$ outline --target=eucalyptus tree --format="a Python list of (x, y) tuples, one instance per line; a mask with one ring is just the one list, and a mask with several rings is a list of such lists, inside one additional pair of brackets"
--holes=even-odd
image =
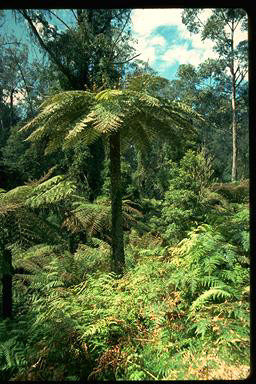
[(91, 90), (99, 87), (106, 83), (108, 87), (112, 87), (119, 77), (119, 72), (120, 66), (128, 61), (132, 57), (134, 50), (130, 44), (130, 31), (129, 26), (131, 9), (81, 9), (59, 10), (46, 9), (42, 10), (38, 9), (20, 9), (15, 11), (17, 16), (22, 16), (21, 20), (26, 20), (26, 24), (34, 41), (47, 56), (50, 61), (61, 74), (62, 89), (69, 90)]
[(247, 30), (247, 17), (246, 13), (243, 9), (231, 8), (223, 8), (211, 9), (212, 13), (204, 23), (201, 17), (203, 9), (199, 8), (197, 9), (188, 9), (184, 10), (182, 18), (183, 23), (187, 26), (188, 30), (193, 33), (201, 33), (201, 40), (210, 39), (215, 43), (214, 50), (219, 54), (219, 64), (221, 64), (222, 70), (228, 69), (230, 74), (231, 82), (231, 99), (232, 121), (232, 171), (231, 175), (232, 181), (237, 180), (237, 154), (238, 150), (237, 135), (237, 93), (240, 85), (242, 85), (248, 70), (247, 66), (248, 60), (248, 56), (247, 39), (240, 41), (237, 45), (237, 36), (239, 33), (239, 29)]
[[(197, 145), (202, 146), (210, 153), (213, 158), (213, 165), (215, 172), (215, 176), (224, 181), (230, 180), (230, 176), (232, 145), (232, 136), (230, 133), (230, 124), (232, 120), (232, 111), (230, 108), (230, 99), (231, 85), (230, 78), (222, 69), (222, 67), (218, 61), (212, 59), (208, 59), (196, 67), (190, 64), (184, 64), (180, 65), (177, 73), (178, 78), (170, 82), (170, 94), (173, 99), (181, 99), (196, 111), (204, 116), (204, 122), (200, 122), (197, 126), (198, 135), (197, 138)], [(248, 157), (248, 114), (247, 81), (239, 86), (236, 99), (237, 109), (237, 135), (239, 143), (239, 150), (237, 158), (237, 165), (238, 177), (248, 177), (249, 166)]]
[(120, 157), (121, 150), (120, 145), (121, 140), (134, 143), (144, 149), (153, 137), (169, 137), (174, 143), (176, 138), (185, 137), (189, 132), (193, 132), (191, 117), (197, 115), (180, 102), (172, 102), (168, 99), (152, 96), (145, 93), (128, 89), (106, 89), (100, 92), (76, 91), (67, 91), (48, 97), (41, 106), (41, 112), (23, 127), (22, 131), (29, 131), (28, 140), (33, 142), (42, 141), (46, 142), (45, 154), (54, 151), (75, 145), (78, 140), (83, 140), (88, 145), (103, 136), (108, 140), (110, 153), (111, 196), (112, 228), (112, 270), (118, 274), (122, 274), (125, 263), (123, 239), (122, 204)]

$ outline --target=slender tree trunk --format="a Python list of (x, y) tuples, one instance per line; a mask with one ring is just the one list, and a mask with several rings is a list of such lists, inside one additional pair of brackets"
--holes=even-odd
[(30, 91), (28, 86), (27, 83), (24, 73), (20, 64), (18, 62), (17, 65), (21, 74), (25, 87), (27, 95), (29, 107), (30, 109), (31, 116), (34, 116), (34, 112), (32, 100), (30, 96)]
[(236, 181), (237, 179), (237, 132), (236, 113), (236, 90), (235, 79), (233, 75), (232, 80), (232, 181)]
[(121, 171), (120, 148), (120, 132), (116, 132), (110, 136), (110, 162), (111, 184), (111, 192), (112, 214), (112, 251), (111, 270), (119, 275), (123, 273), (123, 270), (125, 263), (124, 251), (123, 236), (122, 204), (121, 179)]
[(6, 271), (3, 273), (2, 280), (2, 314), (4, 319), (7, 318), (11, 318), (12, 316), (12, 260), (11, 251), (7, 249), (4, 249), (3, 252), (4, 270)]
[(14, 112), (13, 101), (13, 97), (15, 90), (16, 89), (12, 89), (11, 91), (10, 98), (10, 126), (12, 126), (14, 121)]
[(232, 169), (231, 180), (236, 182), (237, 178), (237, 132), (236, 111), (236, 74), (234, 66), (235, 66), (234, 59), (234, 31), (235, 29), (234, 24), (234, 20), (232, 20), (231, 39), (232, 39), (231, 54), (231, 66), (230, 71), (231, 69), (232, 83)]

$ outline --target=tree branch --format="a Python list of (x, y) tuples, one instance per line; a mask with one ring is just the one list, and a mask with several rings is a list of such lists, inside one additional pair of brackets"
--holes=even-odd
[[(236, 85), (236, 87), (240, 87), (239, 86), (244, 79), (248, 71), (248, 70), (243, 71), (245, 72), (240, 72), (241, 77), (239, 81)], [(237, 77), (236, 81), (238, 79)]]
[(77, 22), (78, 22), (78, 19), (73, 9), (71, 9), (71, 11), (73, 14)]
[(4, 42), (6, 43), (2, 43), (0, 46), (8, 45), (13, 44), (19, 45), (22, 43), (18, 42)]
[(49, 9), (47, 10), (52, 14), (61, 22), (70, 30), (72, 29), (58, 16), (52, 11)]
[(130, 17), (130, 14), (128, 14), (128, 16), (121, 31), (120, 32), (117, 38), (114, 42), (112, 48), (112, 53), (114, 49), (114, 48), (116, 45), (120, 37), (124, 30), (124, 29), (128, 22)]
[(220, 9), (220, 11), (222, 14), (222, 16), (225, 22), (229, 27), (232, 31), (233, 26), (232, 28), (232, 25), (230, 25), (224, 13), (223, 9)]
[(117, 65), (117, 64), (121, 65), (119, 64), (124, 64), (132, 60), (142, 54), (140, 53), (138, 54), (137, 54), (131, 58), (128, 59), (122, 62), (114, 62), (113, 64)]
[(17, 10), (27, 21), (33, 33), (37, 39), (42, 48), (46, 51), (54, 62), (59, 68), (63, 74), (67, 77), (71, 84), (73, 84), (74, 80), (72, 75), (71, 74), (68, 70), (53, 53), (44, 42), (40, 35), (39, 34), (31, 19), (28, 15), (26, 11), (27, 10)]
[(245, 16), (241, 15), (237, 22), (237, 23), (234, 27), (234, 31), (236, 29), (241, 20), (241, 19)]
[(195, 16), (196, 18), (203, 28), (205, 28), (205, 24), (201, 21), (197, 14)]

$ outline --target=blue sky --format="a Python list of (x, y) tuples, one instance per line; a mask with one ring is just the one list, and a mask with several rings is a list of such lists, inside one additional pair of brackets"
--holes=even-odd
[[(136, 47), (137, 52), (142, 54), (137, 58), (148, 61), (149, 65), (162, 76), (171, 80), (175, 78), (179, 64), (191, 64), (196, 66), (209, 58), (218, 58), (213, 49), (214, 43), (210, 40), (201, 41), (200, 34), (191, 34), (183, 23), (181, 18), (183, 9), (134, 9), (132, 12), (132, 28), (133, 36), (139, 41)], [(248, 38), (247, 32), (243, 32), (238, 30), (235, 35), (235, 45), (240, 41)], [(204, 9), (200, 17), (203, 22), (207, 20), (211, 13), (211, 9)]]

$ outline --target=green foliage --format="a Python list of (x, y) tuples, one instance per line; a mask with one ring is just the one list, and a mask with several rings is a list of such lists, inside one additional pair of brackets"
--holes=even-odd
[[(121, 128), (123, 138), (133, 141), (135, 138), (142, 148), (150, 136), (166, 136), (166, 128), (170, 128), (174, 137), (186, 135), (188, 131), (193, 131), (190, 119), (193, 117), (198, 119), (199, 115), (181, 102), (172, 102), (167, 99), (160, 99), (152, 96), (145, 93), (127, 89), (120, 90), (107, 89), (95, 94), (91, 92), (81, 91), (70, 91), (59, 93), (48, 98), (41, 106), (41, 112), (23, 127), (20, 131), (34, 131), (28, 136), (27, 140), (34, 141), (42, 140), (47, 137), (48, 141), (46, 149), (46, 153), (71, 145), (80, 138), (88, 144), (93, 142), (102, 135), (108, 135)], [(56, 130), (51, 128), (56, 125)]]
[[(45, 380), (67, 380), (71, 376), (81, 380), (93, 379), (100, 380), (157, 380), (198, 378), (202, 377), (196, 367), (201, 368), (202, 356), (211, 376), (217, 371), (221, 378), (221, 364), (226, 364), (227, 369), (231, 369), (234, 358), (236, 363), (248, 361), (249, 341), (249, 305), (246, 295), (249, 279), (248, 268), (241, 265), (238, 259), (239, 249), (234, 245), (228, 243), (215, 227), (204, 224), (194, 230), (178, 244), (162, 252), (160, 240), (146, 234), (141, 237), (133, 229), (128, 244), (128, 253), (136, 259), (121, 279), (116, 279), (115, 275), (108, 273), (109, 245), (93, 238), (90, 246), (82, 244), (74, 255), (60, 249), (43, 245), (32, 248), (19, 256), (12, 255), (18, 264), (19, 259), (27, 263), (33, 276), (28, 287), (23, 285), (23, 291), (27, 289), (30, 295), (25, 295), (29, 310), (20, 315), (20, 323), (12, 324), (18, 336), (15, 346), (13, 335), (3, 344), (6, 351), (1, 363), (7, 367), (10, 347), (22, 351), (20, 358), (22, 363), (11, 362), (12, 371), (6, 371), (6, 375), (16, 375), (16, 379)], [(192, 355), (198, 356), (192, 368)], [(34, 267), (37, 259), (41, 267)], [(21, 280), (17, 275), (16, 283)], [(214, 349), (215, 358), (211, 353)], [(55, 373), (51, 373), (52, 366)]]
[(64, 179), (64, 177), (60, 175), (55, 176), (41, 184), (40, 184), (33, 189), (33, 193), (31, 195), (26, 201), (26, 205), (32, 208), (36, 208), (47, 205), (54, 204), (62, 202), (75, 192), (76, 188), (73, 182)]
[[(216, 183), (215, 176), (222, 180), (228, 179), (231, 146), (229, 100), (225, 94), (230, 91), (231, 82), (224, 70), (227, 63), (210, 59), (196, 68), (190, 65), (180, 65), (177, 80), (170, 82), (158, 76), (144, 63), (129, 63), (129, 76), (126, 72), (126, 65), (111, 65), (112, 61), (127, 61), (132, 51), (126, 38), (130, 10), (71, 10), (78, 23), (60, 33), (48, 23), (49, 10), (18, 10), (28, 22), (42, 22), (43, 36), (51, 61), (51, 75), (45, 66), (39, 72), (38, 82), (26, 92), (23, 129), (17, 126), (8, 131), (10, 114), (20, 112), (0, 100), (3, 111), (2, 163), (9, 178), (0, 189), (0, 274), (12, 276), (13, 292), (13, 319), (0, 320), (0, 379), (24, 381), (150, 380), (243, 379), (249, 372), (249, 333), (250, 321), (248, 180), (232, 183)], [(121, 139), (121, 161), (120, 206), (122, 210), (126, 263), (122, 277), (111, 274), (111, 247), (114, 237), (111, 231), (111, 191), (109, 166), (114, 142), (112, 138), (119, 131)], [(246, 83), (241, 83), (237, 95), (238, 134), (241, 144), (238, 153), (239, 174), (247, 175), (247, 96)], [(217, 49), (221, 56), (230, 45), (218, 43), (225, 26), (221, 17), (245, 19), (243, 12), (219, 9), (206, 23), (202, 38), (211, 37), (217, 41)], [(200, 31), (197, 17), (201, 10), (187, 10), (182, 17), (192, 31)], [(246, 69), (246, 42), (242, 42), (234, 52), (242, 66), (235, 73), (241, 77)], [(0, 299), (6, 291), (3, 277), (0, 282)], [(31, 182), (52, 165), (56, 166), (38, 180)], [(45, 97), (36, 116), (31, 110)], [(30, 82), (35, 74), (24, 72)], [(10, 170), (17, 171), (11, 183)]]
[(182, 159), (179, 166), (173, 162), (169, 161), (170, 170), (168, 191), (166, 191), (164, 200), (162, 203), (160, 221), (157, 216), (151, 218), (151, 224), (154, 230), (158, 231), (169, 242), (174, 243), (182, 239), (190, 229), (197, 225), (206, 221), (211, 213), (211, 211), (215, 212), (216, 206), (226, 206), (226, 201), (222, 196), (216, 193), (211, 192), (210, 188), (210, 181), (212, 180), (213, 170), (211, 166), (211, 158), (206, 156), (205, 150), (197, 153), (191, 150), (189, 150)]
[(46, 175), (39, 180), (26, 185), (17, 187), (7, 192), (0, 194), (0, 232), (4, 241), (6, 246), (17, 242), (21, 245), (26, 246), (38, 243), (46, 240), (50, 240), (54, 243), (58, 241), (63, 241), (60, 233), (56, 227), (50, 224), (42, 215), (38, 215), (35, 208), (48, 208), (54, 205), (55, 207), (65, 201), (73, 194), (75, 187), (71, 181), (66, 180), (61, 176), (56, 176), (46, 180), (53, 170), (50, 170)]

